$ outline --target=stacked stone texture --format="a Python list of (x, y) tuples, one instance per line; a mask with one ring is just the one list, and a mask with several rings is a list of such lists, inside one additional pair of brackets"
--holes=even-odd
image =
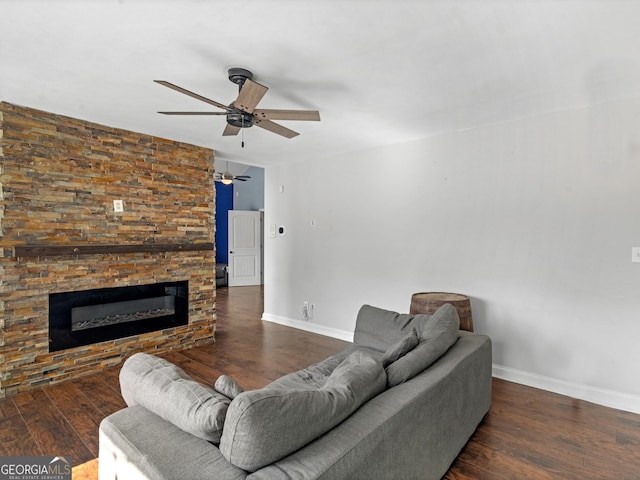
[[(14, 246), (96, 245), (127, 244), (213, 243), (215, 230), (214, 154), (212, 150), (0, 102), (0, 398), (41, 385), (96, 372), (105, 367), (117, 364), (135, 351), (161, 353), (171, 349), (183, 349), (213, 341), (215, 326), (215, 254), (212, 250), (38, 257), (15, 257)], [(48, 295), (53, 293), (184, 280), (189, 280), (189, 325), (51, 353), (48, 347)], [(114, 212), (113, 200), (123, 200), (124, 212)]]

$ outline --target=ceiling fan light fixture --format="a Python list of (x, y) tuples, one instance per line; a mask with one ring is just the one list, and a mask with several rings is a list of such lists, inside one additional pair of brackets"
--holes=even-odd
[(229, 185), (233, 183), (233, 180), (229, 178), (223, 178), (219, 181), (225, 185)]

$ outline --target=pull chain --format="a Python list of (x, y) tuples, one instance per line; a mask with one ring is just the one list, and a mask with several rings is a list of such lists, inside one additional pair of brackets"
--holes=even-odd
[(241, 118), (242, 125), (241, 132), (241, 147), (244, 148), (244, 115), (242, 115)]

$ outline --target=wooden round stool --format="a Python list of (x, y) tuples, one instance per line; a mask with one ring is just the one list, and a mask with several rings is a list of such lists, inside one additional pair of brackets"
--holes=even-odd
[(440, 306), (449, 303), (456, 309), (460, 318), (460, 329), (473, 332), (473, 325), (471, 308), (470, 303), (470, 299), (468, 296), (456, 293), (438, 292), (421, 292), (412, 295), (410, 307), (410, 314), (434, 314)]

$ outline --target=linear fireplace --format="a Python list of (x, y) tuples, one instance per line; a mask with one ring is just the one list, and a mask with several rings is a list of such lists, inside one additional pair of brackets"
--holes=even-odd
[(149, 284), (49, 294), (49, 348), (50, 352), (166, 329), (188, 323), (188, 281)]

